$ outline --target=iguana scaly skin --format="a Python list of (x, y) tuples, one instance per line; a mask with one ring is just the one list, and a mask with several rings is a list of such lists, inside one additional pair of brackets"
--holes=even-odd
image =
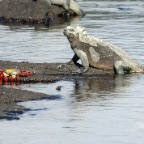
[(74, 0), (43, 0), (46, 1), (49, 5), (53, 4), (63, 6), (64, 8), (65, 9), (69, 12), (71, 10), (77, 14), (77, 15), (84, 16), (84, 14), (83, 10), (79, 7), (78, 3)]
[(64, 30), (64, 34), (68, 39), (70, 43), (71, 47), (75, 54), (71, 61), (72, 63), (72, 61), (75, 63), (80, 59), (82, 63), (83, 68), (81, 72), (85, 72), (88, 70), (89, 66), (99, 69), (106, 70), (114, 70), (115, 74), (134, 73), (143, 73), (144, 71), (144, 66), (138, 63), (129, 56), (125, 51), (118, 47), (112, 44), (101, 39), (96, 38), (91, 36), (88, 36), (85, 31), (85, 28), (76, 26), (78, 27), (75, 28), (70, 26), (67, 26)]

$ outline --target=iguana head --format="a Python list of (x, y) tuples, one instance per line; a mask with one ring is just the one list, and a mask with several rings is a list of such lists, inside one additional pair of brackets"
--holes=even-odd
[(79, 27), (78, 25), (75, 29), (75, 27), (67, 26), (64, 30), (64, 32), (63, 32), (66, 37), (69, 38), (76, 38), (74, 37), (79, 38), (80, 35), (82, 35), (86, 34), (85, 29), (84, 27)]

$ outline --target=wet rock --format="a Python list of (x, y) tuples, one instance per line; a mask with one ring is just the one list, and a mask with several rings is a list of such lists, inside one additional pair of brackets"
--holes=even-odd
[(35, 74), (32, 76), (24, 77), (20, 77), (19, 80), (20, 83), (29, 83), (46, 82), (54, 82), (59, 80), (70, 79), (82, 78), (93, 77), (100, 77), (107, 76), (109, 77), (114, 75), (113, 71), (105, 71), (93, 68), (90, 67), (88, 71), (87, 72), (82, 74), (77, 72), (81, 65), (75, 66), (77, 65), (72, 64), (62, 63), (37, 63), (19, 62), (1, 61), (0, 62), (1, 68), (4, 69), (14, 69), (27, 70), (32, 72)]
[(61, 91), (62, 86), (57, 86), (56, 89), (57, 91)]
[(66, 12), (64, 8), (59, 6), (53, 5), (50, 6), (48, 3), (43, 0), (33, 1), (35, 0), (1, 0), (0, 3), (0, 23), (11, 23), (34, 24), (40, 23), (45, 24), (56, 23), (54, 22), (59, 20), (59, 16), (65, 15), (66, 17)]
[(0, 86), (0, 94), (1, 92), (0, 97), (0, 119), (6, 119), (11, 120), (16, 119), (16, 120), (20, 119), (18, 117), (19, 115), (24, 113), (27, 109), (24, 107), (20, 105), (17, 105), (17, 102), (20, 102), (32, 100), (36, 100), (48, 97), (49, 99), (49, 96), (41, 93), (36, 93), (28, 91), (11, 88), (8, 88), (1, 85)]

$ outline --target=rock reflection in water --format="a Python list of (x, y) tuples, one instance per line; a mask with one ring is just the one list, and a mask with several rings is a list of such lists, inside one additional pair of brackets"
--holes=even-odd
[(49, 31), (50, 32), (54, 31), (56, 32), (60, 31), (61, 32), (65, 27), (69, 25), (70, 26), (74, 26), (78, 24), (78, 23), (81, 19), (81, 17), (79, 16), (75, 16), (77, 17), (73, 17), (68, 19), (63, 18), (65, 19), (61, 20), (63, 19), (59, 19), (62, 21), (59, 21), (59, 23), (48, 25), (39, 24), (25, 25), (20, 24), (6, 23), (2, 25), (7, 26), (8, 26), (9, 30), (12, 31), (18, 31), (16, 30), (23, 32), (21, 31), (28, 30), (26, 31), (30, 30), (41, 31), (45, 32)]

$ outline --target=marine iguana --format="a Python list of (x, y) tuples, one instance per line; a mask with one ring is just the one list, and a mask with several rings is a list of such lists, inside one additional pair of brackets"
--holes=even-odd
[[(49, 5), (53, 4), (63, 6), (64, 10), (65, 8), (67, 12), (70, 13), (70, 9), (71, 10), (78, 15), (82, 16), (86, 15), (85, 14), (81, 8), (79, 7), (78, 3), (74, 0), (43, 0), (46, 1)], [(36, 1), (38, 0), (34, 0), (32, 1)]]
[(115, 75), (116, 74), (133, 73), (143, 73), (144, 71), (144, 66), (143, 66), (134, 60), (122, 49), (117, 46), (98, 38), (93, 37), (88, 35), (87, 34), (84, 27), (81, 27), (77, 26), (76, 28), (69, 26), (67, 26), (64, 30), (64, 35), (66, 36), (70, 43), (71, 47), (75, 54), (70, 63), (73, 62), (76, 64), (79, 59), (81, 60), (83, 68), (79, 71), (81, 72), (85, 72), (88, 70), (89, 66), (99, 69), (104, 70), (114, 70)]

